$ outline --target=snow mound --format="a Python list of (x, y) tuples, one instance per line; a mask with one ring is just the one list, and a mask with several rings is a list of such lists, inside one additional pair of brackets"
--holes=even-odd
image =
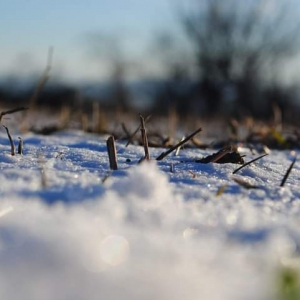
[[(9, 158), (3, 153), (0, 161), (2, 186), (0, 208), (0, 298), (5, 300), (92, 299), (168, 300), (197, 299), (220, 300), (257, 300), (274, 299), (276, 295), (279, 270), (285, 266), (300, 267), (296, 264), (300, 243), (299, 217), (300, 207), (297, 186), (300, 173), (297, 165), (286, 187), (281, 189), (276, 186), (283, 167), (279, 171), (270, 167), (279, 159), (285, 165), (289, 165), (288, 153), (270, 155), (265, 165), (256, 164), (251, 170), (251, 178), (256, 185), (268, 180), (269, 184), (258, 190), (244, 190), (231, 180), (231, 174), (235, 166), (205, 166), (178, 163), (179, 159), (170, 158), (165, 162), (146, 162), (128, 167), (125, 163), (102, 184), (102, 178), (107, 172), (107, 155), (105, 151), (105, 141), (95, 139), (85, 143), (86, 137), (73, 133), (64, 137), (62, 144), (58, 145), (58, 137), (48, 137), (46, 141), (36, 136), (24, 157)], [(47, 143), (47, 150), (43, 149), (46, 162), (43, 167), (47, 182), (46, 186), (41, 186), (41, 174), (36, 155), (42, 142)], [(227, 187), (221, 196), (216, 196), (217, 189), (226, 183)], [(167, 171), (170, 163), (177, 163), (173, 174)], [(197, 176), (190, 177), (190, 167)], [(132, 159), (134, 150), (133, 146), (130, 154)], [(140, 154), (136, 154), (137, 162)], [(185, 153), (192, 156), (192, 152)]]

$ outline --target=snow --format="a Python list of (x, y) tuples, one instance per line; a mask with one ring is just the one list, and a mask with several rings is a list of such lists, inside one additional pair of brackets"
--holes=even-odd
[[(246, 180), (260, 188), (247, 190), (232, 180), (232, 172), (239, 166), (232, 164), (200, 164), (192, 161), (214, 152), (210, 150), (192, 150), (182, 149), (178, 156), (170, 155), (160, 162), (153, 161), (137, 164), (143, 154), (143, 148), (131, 145), (127, 148), (118, 142), (119, 170), (109, 172), (105, 138), (76, 131), (66, 131), (52, 136), (24, 135), (24, 154), (11, 156), (7, 135), (3, 132), (0, 136), (0, 298), (20, 300), (68, 299), (177, 300), (203, 299), (214, 300), (258, 300), (275, 299), (278, 287), (278, 277), (282, 268), (292, 267), (299, 271), (300, 223), (300, 194), (299, 185), (300, 169), (297, 162), (284, 187), (278, 187), (295, 154), (288, 151), (273, 151), (266, 157), (243, 169), (234, 176)], [(159, 155), (164, 149), (150, 149), (153, 158)], [(247, 161), (254, 157), (247, 149), (243, 149)], [(226, 186), (221, 196), (215, 196), (222, 186)], [(170, 172), (172, 163), (174, 170)]]

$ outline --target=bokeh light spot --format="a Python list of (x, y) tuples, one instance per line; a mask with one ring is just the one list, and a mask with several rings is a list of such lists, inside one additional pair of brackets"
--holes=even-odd
[(120, 265), (125, 262), (128, 258), (130, 250), (129, 242), (124, 237), (116, 235), (111, 235), (107, 237), (101, 242), (101, 257), (104, 262), (112, 266), (116, 266)]

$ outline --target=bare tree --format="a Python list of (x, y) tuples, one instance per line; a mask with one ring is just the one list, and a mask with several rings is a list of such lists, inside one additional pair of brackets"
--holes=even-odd
[[(119, 109), (124, 110), (128, 109), (129, 99), (129, 94), (128, 90), (126, 86), (126, 79), (127, 73), (129, 69), (133, 64), (126, 59), (122, 50), (121, 39), (116, 36), (112, 36), (106, 35), (100, 32), (91, 32), (85, 36), (90, 56), (95, 62), (99, 63), (99, 68), (106, 68), (111, 89), (111, 94), (109, 98)], [(107, 64), (103, 64), (104, 61)]]
[(155, 106), (159, 113), (165, 114), (169, 109), (174, 110), (181, 114), (185, 114), (189, 112), (190, 108), (185, 101), (188, 97), (190, 84), (191, 72), (190, 68), (191, 62), (189, 54), (181, 45), (183, 44), (178, 42), (178, 38), (172, 35), (167, 31), (161, 31), (155, 37), (153, 47), (151, 47), (152, 53), (160, 63), (163, 70), (163, 77), (161, 81), (162, 85), (155, 96)]
[(233, 87), (236, 103), (239, 108), (246, 109), (253, 113), (258, 112), (264, 102), (258, 102), (262, 94), (261, 91), (280, 69), (285, 61), (297, 53), (299, 45), (299, 25), (295, 13), (296, 9), (288, 5), (288, 0), (254, 0), (250, 1), (230, 0), (199, 0), (191, 2), (191, 7), (180, 11), (180, 20), (186, 33), (192, 44), (194, 52), (197, 70), (198, 90), (204, 100), (208, 111), (215, 112), (225, 98), (225, 92), (229, 86)]

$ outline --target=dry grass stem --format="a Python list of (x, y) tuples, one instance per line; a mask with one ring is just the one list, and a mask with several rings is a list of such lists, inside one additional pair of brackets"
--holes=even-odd
[[(135, 135), (137, 134), (141, 127), (141, 125), (139, 125), (132, 135), (129, 137), (128, 141), (125, 146), (126, 147), (130, 146), (128, 145), (131, 144)], [(149, 115), (144, 119), (145, 125), (147, 122), (151, 117), (151, 115)]]
[(284, 176), (280, 185), (280, 187), (283, 187), (290, 174), (290, 173), (292, 170), (297, 159), (297, 158), (296, 156), (287, 170)]
[(115, 143), (115, 140), (113, 136), (110, 136), (107, 140), (107, 148), (109, 159), (110, 169), (112, 170), (116, 170), (118, 169), (117, 162), (117, 155)]
[(244, 164), (240, 167), (234, 170), (233, 173), (234, 174), (235, 174), (240, 170), (248, 165), (249, 165), (254, 162), (268, 155), (268, 153), (266, 153), (262, 155)]
[(178, 143), (172, 147), (168, 150), (160, 154), (156, 159), (158, 161), (163, 159), (168, 155), (174, 151), (174, 150), (183, 145), (191, 139), (197, 134), (202, 131), (202, 128), (199, 128), (183, 140)]
[[(182, 146), (180, 146), (176, 149), (175, 154), (175, 156), (178, 156)], [(185, 137), (184, 136), (181, 140), (181, 142), (184, 141)]]
[(105, 115), (102, 109), (101, 108), (100, 103), (99, 101), (95, 101), (93, 102), (92, 119), (92, 129), (91, 127), (92, 132), (100, 134), (106, 132), (107, 125)]
[(177, 113), (175, 107), (171, 105), (169, 109), (168, 116), (169, 134), (170, 139), (172, 140), (175, 136), (175, 134), (177, 126), (178, 118)]
[(4, 125), (2, 125), (6, 130), (10, 143), (11, 147), (11, 155), (14, 156), (15, 154), (15, 146), (12, 138), (9, 131), (8, 127), (7, 127)]
[(58, 123), (62, 124), (60, 126), (61, 128), (65, 128), (67, 127), (69, 122), (71, 118), (71, 107), (66, 105), (62, 106), (60, 113), (60, 122)]
[(150, 159), (150, 155), (149, 150), (148, 141), (145, 125), (145, 120), (140, 114), (141, 129), (140, 127), (142, 138), (142, 140), (144, 148), (145, 155), (145, 159), (148, 160)]
[(221, 186), (218, 190), (216, 194), (217, 197), (221, 196), (225, 191), (228, 186), (229, 185), (225, 184)]
[(88, 131), (89, 125), (88, 115), (84, 113), (81, 116), (81, 128), (83, 132), (84, 130), (84, 132)]

